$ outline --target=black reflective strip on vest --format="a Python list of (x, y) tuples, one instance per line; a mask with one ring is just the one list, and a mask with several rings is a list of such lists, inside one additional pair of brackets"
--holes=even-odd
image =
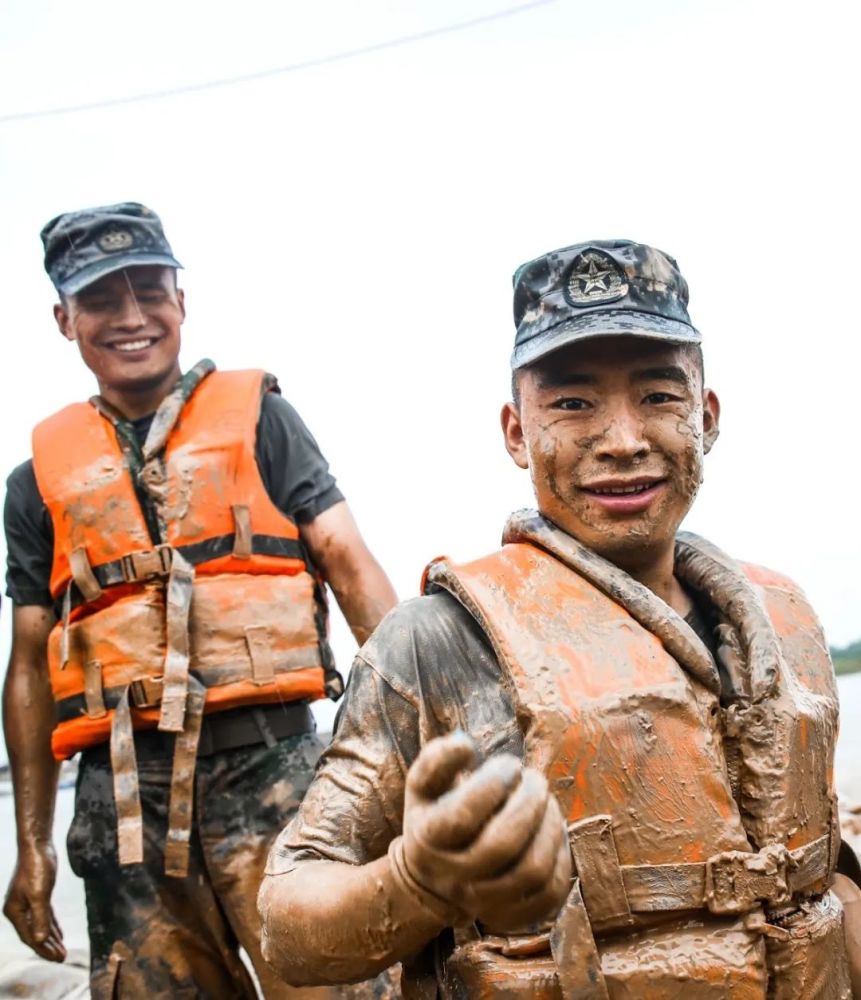
[[(252, 534), (251, 555), (262, 555), (306, 561), (304, 548), (300, 540), (266, 535)], [(196, 543), (176, 547), (192, 565), (197, 565), (230, 555), (234, 548), (235, 534), (226, 535)]]
[[(191, 544), (175, 547), (193, 566), (228, 556), (233, 552), (235, 535), (231, 533)], [(299, 539), (291, 539), (274, 536), (256, 534), (252, 536), (252, 555), (260, 555), (300, 560), (308, 564), (304, 547)], [(93, 566), (92, 570), (99, 584), (104, 588), (125, 583), (122, 559)], [(76, 587), (72, 585), (72, 607), (77, 607), (85, 603)]]

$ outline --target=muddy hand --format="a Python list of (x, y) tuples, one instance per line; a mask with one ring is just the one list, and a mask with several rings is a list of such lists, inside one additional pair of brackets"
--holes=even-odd
[(571, 874), (570, 855), (561, 814), (541, 774), (523, 767), (513, 755), (497, 755), (477, 767), (475, 745), (466, 734), (456, 733), (430, 742), (419, 755), (407, 777), (403, 835), (395, 851), (407, 883), (428, 895), (442, 917), (457, 920), (479, 919), (493, 929), (511, 931), (555, 915), (567, 895)]
[(63, 936), (50, 903), (50, 899), (56, 876), (56, 855), (52, 846), (28, 847), (19, 853), (18, 862), (9, 886), (3, 911), (15, 928), (21, 940), (43, 958), (50, 961), (61, 962), (66, 959), (66, 950), (63, 944)]

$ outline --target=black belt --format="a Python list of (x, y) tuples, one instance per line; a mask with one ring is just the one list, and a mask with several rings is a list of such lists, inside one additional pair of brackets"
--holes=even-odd
[[(313, 716), (307, 702), (288, 702), (275, 704), (236, 708), (204, 716), (197, 753), (198, 757), (210, 756), (219, 752), (253, 746), (263, 743), (269, 745), (291, 736), (314, 732), (316, 728)], [(138, 761), (162, 759), (171, 760), (174, 748), (175, 734), (153, 730), (135, 731), (135, 750)], [(110, 763), (109, 744), (104, 743), (83, 750), (82, 759), (89, 762)]]
[(264, 743), (271, 747), (279, 740), (293, 736), (315, 731), (314, 719), (308, 704), (293, 702), (284, 704), (264, 705), (232, 710), (205, 716), (198, 748), (198, 756), (208, 756), (222, 751)]

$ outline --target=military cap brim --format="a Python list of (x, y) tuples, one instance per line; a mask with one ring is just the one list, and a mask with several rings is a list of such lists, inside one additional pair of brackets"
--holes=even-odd
[(595, 312), (571, 318), (517, 345), (511, 357), (511, 368), (515, 370), (525, 367), (554, 352), (572, 343), (601, 337), (624, 336), (636, 336), (673, 344), (700, 344), (702, 339), (698, 330), (688, 323), (645, 312), (617, 309), (609, 312)]
[(118, 254), (108, 259), (95, 261), (74, 274), (67, 280), (59, 284), (58, 290), (68, 296), (75, 295), (93, 283), (110, 274), (126, 268), (149, 265), (163, 266), (178, 269), (183, 267), (171, 254), (145, 253)]

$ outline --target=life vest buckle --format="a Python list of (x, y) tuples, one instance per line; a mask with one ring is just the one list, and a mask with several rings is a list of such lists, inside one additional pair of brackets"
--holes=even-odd
[(128, 583), (142, 582), (159, 577), (167, 576), (170, 572), (173, 560), (173, 550), (171, 546), (166, 544), (162, 544), (152, 549), (129, 553), (121, 557), (120, 562), (124, 581)]
[(159, 675), (154, 677), (142, 677), (129, 682), (129, 701), (136, 708), (155, 708), (161, 704), (163, 691), (163, 677)]
[(770, 906), (780, 906), (790, 902), (792, 898), (789, 875), (796, 866), (796, 860), (783, 844), (771, 844), (756, 853), (731, 851), (715, 855), (706, 862), (705, 881), (705, 902), (711, 912), (718, 915), (740, 914), (753, 910), (758, 903), (766, 903)]

